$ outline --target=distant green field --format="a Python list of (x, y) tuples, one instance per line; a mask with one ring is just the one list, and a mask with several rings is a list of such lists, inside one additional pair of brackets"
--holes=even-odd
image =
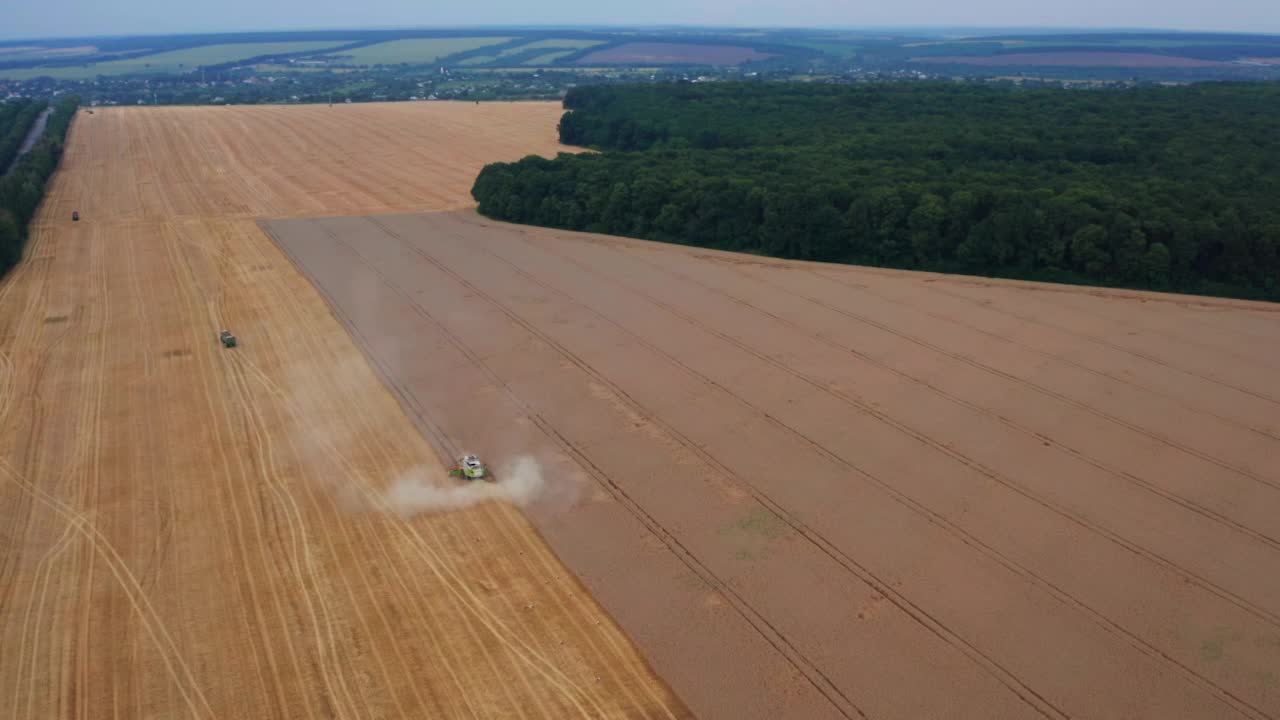
[(576, 52), (576, 50), (558, 50), (560, 51), (549, 52), (524, 61), (521, 64), (525, 66), (537, 66), (548, 65), (560, 58)]
[(477, 74), (503, 75), (508, 74), (532, 74), (537, 72), (540, 68), (532, 67), (512, 67), (508, 68), (478, 68), (473, 71)]
[(602, 40), (583, 40), (550, 38), (521, 45), (518, 49), (522, 51), (542, 48), (557, 49), (580, 49), (600, 45), (606, 42)]
[(1073, 41), (1069, 40), (1033, 40), (1001, 41), (1007, 46), (1015, 46), (1019, 48), (1042, 47), (1090, 46), (1109, 47), (1117, 46), (1132, 47), (1167, 48), (1193, 47), (1211, 45), (1221, 45), (1230, 42), (1225, 40), (1178, 40), (1162, 38), (1143, 39), (1139, 38), (1098, 38), (1094, 39)]
[(252, 67), (258, 72), (269, 73), (322, 73), (327, 72), (337, 74), (359, 72), (356, 68), (335, 67), (323, 66), (302, 66), (290, 64), (257, 64)]
[(1039, 48), (1096, 46), (1103, 47), (1138, 47), (1163, 48), (1192, 47), (1210, 45), (1221, 45), (1230, 41), (1219, 39), (1198, 39), (1182, 40), (1159, 37), (1148, 38), (1136, 37), (1119, 38), (1115, 37), (1095, 36), (1087, 39), (1066, 39), (1062, 38), (1042, 39), (1005, 39), (997, 40), (980, 38), (958, 39), (904, 44), (903, 48), (913, 48), (947, 46), (999, 44), (1007, 48)]
[[(487, 68), (477, 68), (471, 72), (480, 73), (487, 73), (496, 75), (509, 74), (532, 74), (542, 69), (555, 69), (553, 68), (528, 66), (513, 66), (511, 67)], [(562, 68), (562, 70), (570, 70), (576, 74), (595, 74), (604, 75), (618, 72), (618, 68), (608, 67), (579, 67), (575, 66), (571, 68)], [(661, 68), (653, 67), (647, 68), (629, 68), (632, 72), (641, 73), (657, 73)]]
[(38, 60), (59, 59), (97, 53), (97, 48), (93, 46), (51, 47), (33, 45), (15, 46), (0, 47), (0, 61), (21, 60)]
[(523, 52), (527, 49), (525, 46), (518, 46), (504, 49), (496, 53), (495, 57), (499, 59)]
[(905, 48), (930, 47), (949, 45), (982, 44), (986, 44), (997, 43), (1006, 46), (1022, 46), (1027, 44), (1027, 41), (1021, 40), (1000, 40), (978, 39), (954, 39), (948, 40), (908, 43), (901, 45)]
[(861, 46), (849, 43), (831, 42), (798, 42), (800, 43), (791, 43), (796, 46), (808, 48), (822, 52), (840, 56), (851, 56), (856, 54), (860, 51)]
[(449, 56), (511, 41), (512, 37), (465, 37), (463, 38), (431, 38), (399, 40), (376, 44), (344, 52), (343, 56), (350, 56), (349, 62), (356, 65), (427, 64)]
[(329, 41), (325, 42), (299, 42), (253, 43), (210, 45), (121, 60), (109, 61), (86, 66), (0, 70), (0, 76), (15, 79), (26, 79), (45, 76), (61, 79), (91, 79), (99, 75), (180, 73), (194, 70), (203, 65), (215, 65), (263, 55), (316, 51), (343, 45), (347, 41)]
[(909, 48), (902, 46), (910, 51), (913, 57), (960, 55), (968, 56), (975, 55), (994, 55), (1011, 48), (1023, 48), (1021, 41), (988, 41), (984, 42), (970, 41), (918, 44)]
[(505, 58), (532, 50), (545, 49), (556, 51), (542, 54), (528, 60), (520, 62), (520, 66), (543, 65), (582, 49), (604, 44), (604, 41), (548, 38), (519, 45), (501, 50), (495, 54), (469, 58), (461, 61), (459, 65), (480, 65), (498, 62)]

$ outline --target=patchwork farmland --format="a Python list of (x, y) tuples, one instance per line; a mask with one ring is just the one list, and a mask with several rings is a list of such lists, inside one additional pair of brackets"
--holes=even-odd
[(577, 60), (577, 64), (589, 66), (599, 64), (676, 65), (737, 65), (747, 61), (763, 60), (773, 56), (748, 47), (743, 46), (708, 44), (647, 42), (632, 42), (588, 53)]
[[(555, 104), (424, 104), (103, 110), (78, 118), (25, 263), (0, 285), (0, 715), (75, 716), (114, 706), (122, 717), (397, 717), (1268, 718), (1280, 713), (1280, 492), (1276, 306), (789, 262), (492, 222), (470, 210), (469, 185), (484, 162), (557, 152)], [(529, 502), (463, 502), (441, 468), (457, 449), (477, 451), (513, 479), (518, 456), (536, 459), (544, 483)], [(215, 340), (224, 326), (239, 334), (241, 347), (224, 351)]]

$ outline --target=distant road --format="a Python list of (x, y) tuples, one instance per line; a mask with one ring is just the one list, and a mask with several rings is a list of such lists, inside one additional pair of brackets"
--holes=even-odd
[(42, 135), (47, 125), (48, 119), (54, 109), (51, 105), (41, 113), (36, 120), (14, 159), (6, 170), (5, 174), (11, 172), (23, 156), (29, 152)]

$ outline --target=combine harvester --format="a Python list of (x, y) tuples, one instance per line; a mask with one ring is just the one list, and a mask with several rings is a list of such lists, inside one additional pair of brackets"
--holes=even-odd
[(476, 455), (468, 454), (461, 458), (456, 466), (449, 471), (451, 477), (458, 477), (468, 481), (484, 481), (493, 482), (493, 478), (487, 466), (483, 464)]

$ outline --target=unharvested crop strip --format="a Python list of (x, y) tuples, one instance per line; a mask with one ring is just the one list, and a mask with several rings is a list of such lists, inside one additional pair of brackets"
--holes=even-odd
[[(935, 511), (931, 510), (829, 449), (768, 415), (766, 411), (733, 394), (741, 402), (805, 440), (823, 456), (869, 479), (900, 502), (931, 521), (936, 521), (968, 544), (974, 546), (1006, 567), (1036, 584), (1067, 605), (1081, 611), (1108, 632), (1124, 638), (1127, 643), (1152, 658), (1171, 664), (1191, 680), (1252, 717), (1271, 717), (1266, 713), (1125, 628), (1065, 590), (1009, 557)], [(882, 422), (948, 455), (994, 480), (1036, 500), (1038, 504), (1049, 505), (1048, 501), (1039, 499), (1007, 477), (918, 432), (860, 401), (834, 390), (817, 380), (788, 366), (734, 338), (712, 328), (655, 297), (615, 278), (605, 276), (599, 271), (567, 255), (542, 247), (544, 251), (555, 255), (587, 272), (606, 278), (611, 284), (625, 288), (662, 308), (671, 314), (800, 379), (823, 392), (834, 396)], [(533, 277), (508, 260), (482, 247), (485, 252), (529, 278)], [(731, 295), (708, 287), (712, 290), (769, 316), (773, 315)], [(703, 284), (682, 273), (654, 265), (657, 270), (678, 276), (696, 284)], [(1058, 514), (1069, 515), (1069, 511), (1053, 508)], [(521, 233), (522, 240), (532, 245), (525, 234)], [(1180, 574), (1197, 577), (1184, 570), (1179, 570)], [(1082, 520), (1069, 516), (1078, 524)], [(827, 338), (816, 338), (826, 343)]]

